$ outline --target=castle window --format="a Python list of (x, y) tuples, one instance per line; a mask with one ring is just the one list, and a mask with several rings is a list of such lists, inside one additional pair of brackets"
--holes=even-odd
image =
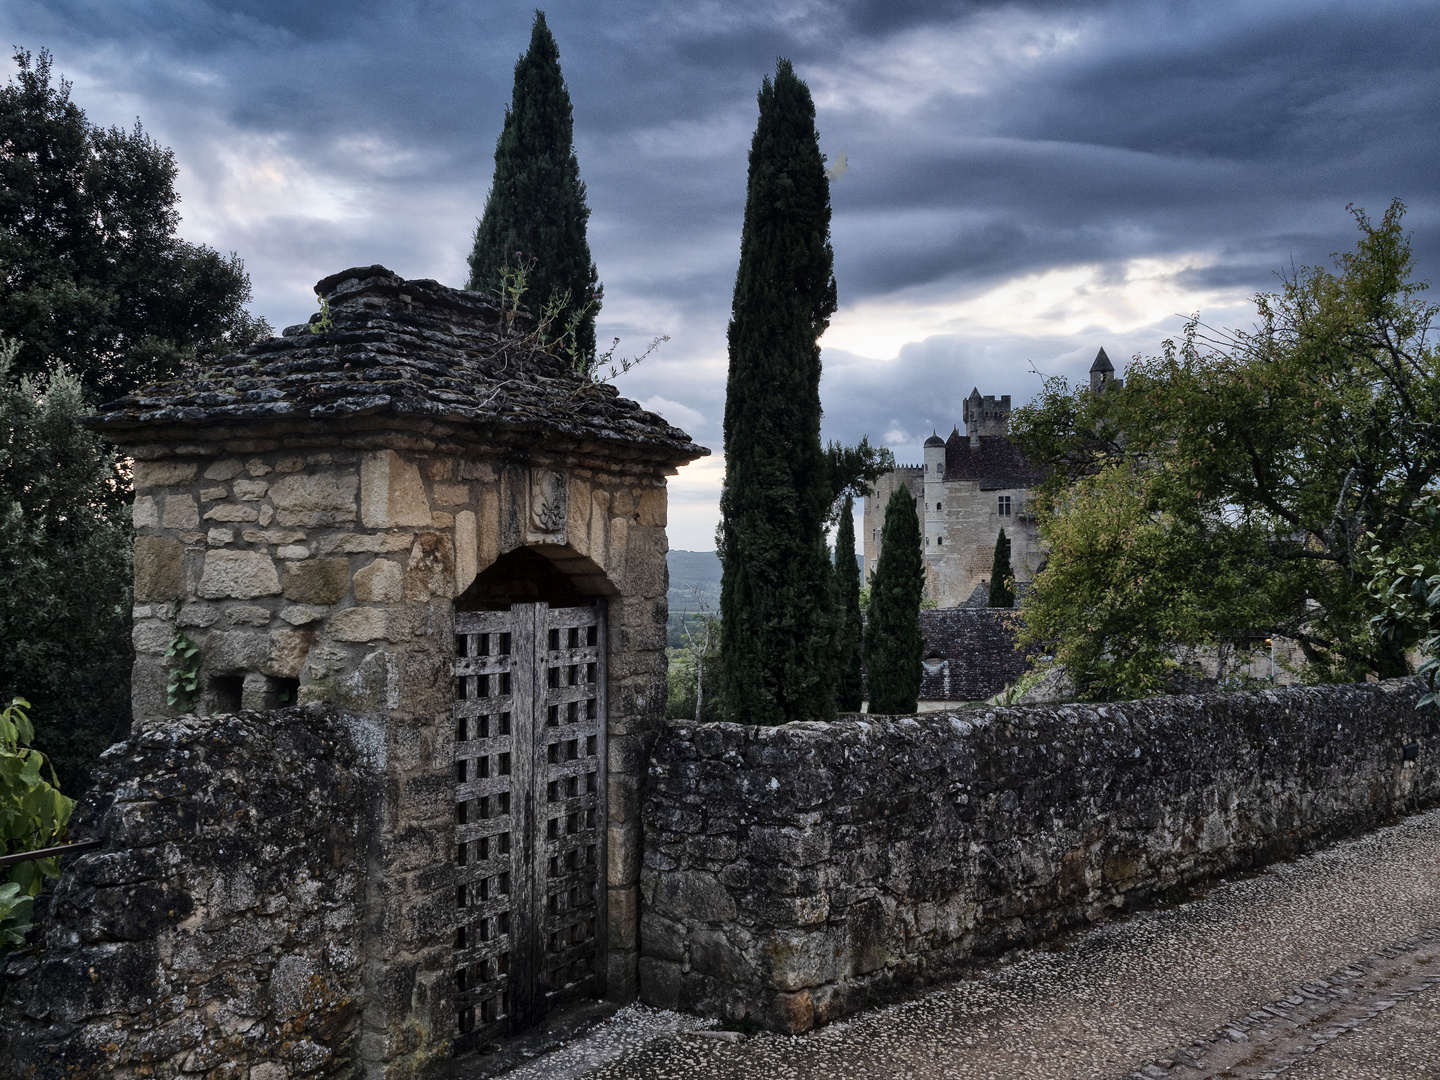
[(937, 502), (935, 507), (936, 511), (940, 511), (942, 508), (941, 502)]
[(936, 541), (937, 545), (943, 545), (943, 536), (941, 537), (937, 537)]
[(1003, 495), (998, 497), (998, 512), (999, 516), (1011, 516), (1011, 497)]

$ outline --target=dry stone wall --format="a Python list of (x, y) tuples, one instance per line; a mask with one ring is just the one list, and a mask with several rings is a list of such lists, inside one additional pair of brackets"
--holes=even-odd
[(365, 901), (379, 778), (379, 734), (356, 717), (316, 706), (279, 711), (140, 722), (128, 740), (107, 751), (74, 832), (103, 840), (103, 848), (67, 860), (61, 880), (38, 915), (32, 947), (11, 955), (0, 977), (0, 1077), (30, 1080), (202, 1076), (210, 1080), (271, 1080), (358, 1075)]
[(882, 716), (770, 728), (675, 723), (658, 743), (651, 763), (645, 803), (641, 984), (643, 1001), (801, 1032), (954, 972), (975, 956), (997, 953), (1215, 874), (1266, 864), (1440, 800), (1440, 724), (1433, 711), (1417, 712), (1418, 679), (1383, 683), (1163, 698), (1101, 706), (1029, 706), (913, 716)]

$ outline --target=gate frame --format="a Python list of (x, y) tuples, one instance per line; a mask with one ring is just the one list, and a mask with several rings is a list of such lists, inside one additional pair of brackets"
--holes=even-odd
[[(600, 999), (606, 997), (606, 964), (608, 929), (608, 847), (607, 750), (608, 604), (602, 595), (574, 604), (552, 605), (543, 600), (511, 603), (505, 610), (455, 611), (457, 649), (462, 637), (508, 633), (512, 644), (508, 654), (512, 659), (503, 664), (464, 664), (483, 655), (469, 652), (455, 657), (456, 762), (481, 760), (459, 757), (458, 722), (472, 714), (460, 704), (468, 700), (496, 699), (488, 715), (504, 715), (504, 698), (510, 703), (511, 729), (486, 738), (508, 738), (512, 763), (508, 774), (510, 831), (521, 835), (509, 848), (510, 887), (506, 895), (521, 898), (509, 904), (508, 950), (496, 954), (509, 957), (505, 971), (495, 973), (506, 982), (482, 996), (509, 995), (510, 1008), (481, 1027), (473, 1013), (466, 1019), (463, 1009), (483, 1008), (483, 1000), (458, 1009), (455, 1056), (472, 1051), (487, 1038), (514, 1035), (543, 1021), (548, 1012), (590, 992)], [(595, 643), (577, 646), (585, 652), (595, 650), (594, 694), (578, 700), (595, 701), (594, 752), (582, 756), (595, 759), (594, 846), (593, 951), (590, 976), (559, 991), (547, 990), (544, 970), (549, 914), (543, 903), (551, 879), (544, 868), (549, 840), (543, 833), (542, 790), (549, 784), (547, 764), (539, 755), (549, 724), (542, 716), (548, 694), (549, 634), (557, 629), (552, 613), (588, 609), (595, 629)], [(511, 673), (511, 694), (463, 695), (461, 680)], [(476, 777), (457, 777), (456, 856), (460, 846), (473, 841), (464, 838), (471, 799), (459, 798)], [(473, 943), (459, 944), (473, 922), (462, 914), (472, 903), (468, 894), (463, 905), (457, 896), (456, 952), (473, 947)], [(457, 994), (475, 989), (461, 986), (471, 960), (456, 970)], [(535, 985), (516, 984), (515, 975), (528, 972)], [(518, 790), (514, 777), (524, 776), (531, 786), (528, 792)], [(527, 731), (529, 747), (518, 740), (525, 722), (534, 725)], [(492, 671), (462, 673), (462, 668), (484, 666)], [(552, 1006), (545, 999), (554, 993), (561, 996)], [(467, 729), (466, 743), (474, 743), (473, 729)], [(473, 630), (461, 625), (473, 619), (477, 624)], [(529, 933), (517, 940), (522, 925)], [(527, 625), (524, 632), (518, 624), (522, 618)], [(525, 817), (516, 822), (522, 806)], [(457, 858), (457, 877), (463, 875)]]

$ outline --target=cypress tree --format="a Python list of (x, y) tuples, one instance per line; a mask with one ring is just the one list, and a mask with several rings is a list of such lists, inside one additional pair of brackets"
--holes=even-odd
[(994, 608), (1008, 608), (1014, 605), (1013, 572), (1010, 559), (1011, 544), (1002, 527), (998, 534), (994, 552), (989, 590), (988, 606)]
[(866, 667), (869, 675), (870, 713), (914, 713), (922, 677), (923, 640), (919, 628), (919, 613), (924, 583), (919, 520), (914, 499), (904, 485), (895, 490), (887, 504), (881, 539), (881, 549), (873, 579), (865, 641)]
[(860, 591), (860, 574), (855, 555), (855, 540), (853, 520), (853, 497), (846, 495), (837, 532), (835, 558), (838, 607), (837, 660), (837, 708), (843, 712), (858, 712), (862, 702), (863, 628), (859, 603)]
[(573, 144), (572, 105), (560, 69), (558, 48), (542, 13), (537, 11), (528, 50), (516, 63), (512, 98), (496, 148), (494, 177), (470, 255), (469, 288), (498, 294), (502, 266), (517, 267), (517, 251), (525, 263), (535, 260), (527, 279), (524, 303), (534, 312), (555, 294), (570, 293), (570, 302), (558, 314), (557, 329), (563, 328), (571, 314), (593, 299), (594, 305), (577, 326), (576, 343), (579, 355), (589, 361), (595, 354), (595, 318), (602, 292), (585, 233), (589, 212)]
[(724, 434), (727, 467), (718, 540), (722, 562), (722, 708), (727, 719), (760, 725), (829, 718), (834, 705), (834, 626), (824, 525), (833, 496), (820, 439), (820, 337), (836, 307), (828, 182), (814, 124), (814, 105), (808, 88), (783, 58), (759, 92), (759, 121), (752, 141), (740, 259), (728, 332), (729, 358)]

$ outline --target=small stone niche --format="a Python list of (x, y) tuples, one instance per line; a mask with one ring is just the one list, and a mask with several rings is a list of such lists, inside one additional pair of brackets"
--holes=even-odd
[[(450, 876), (455, 822), (454, 685), (456, 611), (500, 610), (513, 603), (600, 603), (607, 642), (603, 987), (622, 1000), (635, 995), (640, 854), (639, 789), (650, 742), (664, 718), (667, 475), (708, 451), (659, 417), (533, 346), (524, 314), (505, 313), (490, 296), (399, 277), (381, 266), (345, 270), (317, 284), (334, 322), (292, 328), (193, 377), (145, 389), (110, 405), (90, 423), (133, 459), (135, 498), (134, 713), (143, 719), (326, 702), (370, 719), (380, 733), (385, 781), (379, 851), (370, 875), (384, 883), (367, 915), (375, 981), (365, 1001), (366, 1060), (388, 1074), (447, 1051), (454, 1023)], [(168, 645), (178, 629), (199, 646), (198, 691), (167, 705)]]

